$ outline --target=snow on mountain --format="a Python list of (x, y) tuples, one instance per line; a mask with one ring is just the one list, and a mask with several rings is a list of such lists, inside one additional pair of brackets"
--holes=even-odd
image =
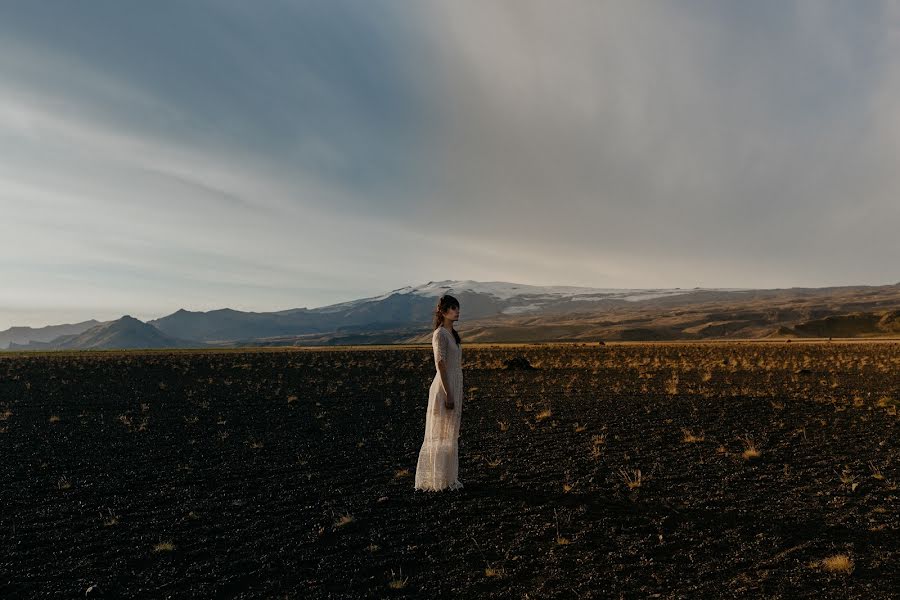
[(469, 280), (457, 281), (449, 280), (435, 282), (431, 281), (426, 284), (413, 288), (400, 288), (409, 291), (404, 293), (413, 293), (417, 295), (429, 297), (438, 297), (446, 293), (465, 292), (490, 295), (501, 300), (508, 300), (522, 295), (554, 297), (567, 297), (582, 294), (596, 293), (602, 291), (596, 288), (569, 286), (538, 286), (505, 282), (480, 282)]
[(498, 281), (482, 282), (467, 280), (442, 280), (429, 282), (416, 286), (406, 286), (375, 296), (332, 305), (313, 310), (324, 313), (344, 311), (363, 304), (382, 301), (396, 295), (411, 295), (436, 298), (444, 294), (457, 294), (466, 293), (487, 295), (500, 301), (522, 301), (528, 304), (506, 306), (500, 311), (504, 314), (519, 314), (538, 311), (548, 302), (556, 302), (568, 300), (582, 302), (613, 300), (636, 302), (700, 291), (742, 291), (742, 288), (642, 289), (612, 288), (599, 288), (572, 286), (541, 286)]

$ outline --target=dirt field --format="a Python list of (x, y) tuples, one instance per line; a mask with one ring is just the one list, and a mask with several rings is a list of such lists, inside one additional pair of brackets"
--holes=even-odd
[[(465, 347), (460, 470), (463, 491), (433, 494), (413, 491), (413, 472), (424, 429), (424, 411), (434, 367), (430, 348), (6, 354), (0, 360), (0, 597), (267, 597), (327, 598), (446, 597), (509, 598), (896, 598), (900, 587), (900, 446), (897, 407), (900, 402), (900, 343), (736, 343)], [(505, 370), (503, 360), (524, 355), (537, 370)]]

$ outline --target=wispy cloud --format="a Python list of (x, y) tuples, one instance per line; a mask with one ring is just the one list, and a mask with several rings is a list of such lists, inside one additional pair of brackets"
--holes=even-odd
[(891, 3), (763, 2), (704, 2), (372, 1), (350, 1), (278, 2), (31, 3), (0, 9), (0, 232), (5, 251), (0, 260), (0, 327), (132, 314), (149, 319), (174, 310), (231, 307), (260, 310), (322, 305), (433, 279), (458, 278), (614, 287), (775, 286), (896, 282), (894, 235), (900, 224), (896, 159), (900, 130), (899, 12)]

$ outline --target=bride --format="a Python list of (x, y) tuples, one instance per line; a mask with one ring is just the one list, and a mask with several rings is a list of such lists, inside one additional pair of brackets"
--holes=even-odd
[(436, 372), (430, 388), (426, 416), (424, 440), (419, 453), (415, 476), (415, 490), (437, 491), (447, 489), (455, 490), (464, 487), (458, 479), (458, 439), (461, 423), (461, 413), (463, 402), (463, 378), (461, 366), (461, 339), (453, 325), (459, 318), (459, 303), (453, 296), (444, 295), (438, 301), (434, 314), (432, 345)]

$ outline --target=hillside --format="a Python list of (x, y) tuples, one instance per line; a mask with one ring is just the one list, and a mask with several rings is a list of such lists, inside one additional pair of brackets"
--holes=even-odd
[(99, 324), (98, 320), (93, 319), (79, 323), (54, 325), (36, 328), (24, 326), (16, 326), (0, 332), (0, 349), (7, 349), (11, 344), (26, 345), (31, 342), (48, 342), (61, 336), (79, 334)]
[(95, 326), (79, 334), (61, 336), (49, 342), (32, 342), (28, 344), (12, 344), (9, 350), (55, 350), (78, 349), (135, 349), (158, 348), (203, 347), (204, 344), (182, 340), (164, 334), (152, 326), (127, 315), (117, 320)]
[(227, 308), (205, 312), (181, 311), (144, 323), (129, 316), (79, 332), (23, 344), (13, 343), (10, 349), (153, 348), (429, 343), (432, 313), (438, 296), (449, 292), (461, 303), (461, 318), (455, 326), (468, 342), (519, 342), (615, 340), (628, 341), (837, 337), (855, 338), (900, 336), (900, 285), (755, 290), (710, 288), (681, 289), (621, 290), (567, 286), (532, 286), (503, 282), (447, 281), (400, 288), (380, 295), (316, 308), (299, 308), (273, 312), (245, 312)]

